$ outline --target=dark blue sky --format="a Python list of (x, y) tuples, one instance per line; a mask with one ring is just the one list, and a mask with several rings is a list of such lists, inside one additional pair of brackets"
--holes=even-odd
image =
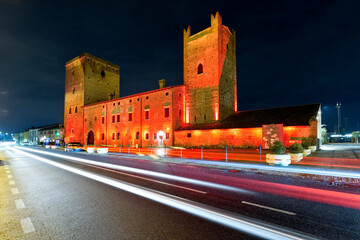
[(82, 53), (87, 52), (116, 64), (120, 66), (120, 97), (158, 88), (158, 80), (165, 77), (168, 85), (179, 85), (183, 83), (182, 67), (183, 57), (183, 29), (190, 25), (192, 29), (192, 34), (210, 26), (210, 14), (219, 11), (223, 18), (223, 24), (236, 31), (237, 49), (238, 109), (244, 110), (321, 102), (323, 106), (323, 122), (328, 125), (328, 129), (333, 130), (337, 118), (335, 106), (337, 101), (342, 103), (342, 118), (347, 117), (347, 127), (349, 131), (355, 130), (360, 119), (360, 1), (325, 1), (287, 0), (281, 1), (257, 0), (227, 1), (77, 1), (44, 1), (0, 0), (0, 131), (16, 132), (34, 126), (39, 126), (63, 121), (63, 115), (65, 62)]

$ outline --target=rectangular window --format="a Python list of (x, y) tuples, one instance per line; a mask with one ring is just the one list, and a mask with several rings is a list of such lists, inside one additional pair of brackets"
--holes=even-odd
[(129, 113), (128, 117), (128, 121), (132, 121), (132, 113)]
[(145, 112), (145, 120), (149, 120), (149, 110), (148, 110), (146, 111)]
[(146, 133), (145, 135), (145, 139), (148, 140), (149, 138), (149, 133)]
[(187, 137), (190, 138), (191, 138), (191, 133), (187, 133)]
[(102, 124), (106, 123), (105, 122), (105, 117), (102, 117)]
[(164, 108), (164, 116), (165, 118), (169, 118), (169, 108)]
[(140, 139), (139, 138), (140, 133), (138, 132), (136, 132), (136, 139)]
[(112, 133), (112, 140), (115, 140), (115, 133)]
[(117, 122), (120, 122), (120, 115), (117, 115)]
[(170, 139), (170, 133), (166, 133), (166, 139)]
[(153, 139), (157, 139), (157, 133), (154, 133), (153, 135)]
[(102, 138), (100, 139), (104, 140), (105, 138), (105, 136), (103, 132), (102, 134)]
[(120, 133), (118, 131), (117, 136), (117, 140), (121, 139), (120, 138)]
[(115, 123), (115, 115), (113, 115), (112, 118), (112, 123)]

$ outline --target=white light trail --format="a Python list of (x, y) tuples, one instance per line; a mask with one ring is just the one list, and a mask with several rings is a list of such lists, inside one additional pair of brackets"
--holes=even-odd
[[(338, 177), (349, 178), (360, 178), (360, 175), (358, 171), (345, 171), (329, 169), (310, 169), (298, 167), (288, 167), (290, 166), (284, 167), (275, 166), (259, 165), (253, 164), (237, 163), (221, 162), (217, 162), (215, 163), (219, 166), (223, 166), (229, 168), (229, 167), (233, 167), (236, 169), (242, 169), (240, 168), (248, 169), (252, 169), (270, 171), (284, 172), (289, 173), (295, 173), (315, 175), (326, 176)], [(200, 160), (187, 160), (187, 162), (197, 162), (203, 164), (209, 164), (209, 162), (208, 161)], [(216, 164), (213, 162), (211, 162), (211, 164)]]
[(14, 150), (22, 154), (37, 160), (71, 172), (97, 181), (137, 195), (163, 204), (217, 223), (261, 238), (281, 240), (290, 239), (298, 240), (303, 239), (315, 239), (312, 237), (308, 236), (292, 231), (253, 220), (249, 220), (228, 212), (188, 200), (167, 194), (163, 194), (159, 192), (141, 187), (118, 180), (92, 173), (69, 166), (59, 163), (16, 149)]
[(34, 149), (20, 147), (16, 147), (16, 148), (24, 150), (48, 155), (70, 160), (77, 162), (93, 165), (99, 166), (112, 169), (140, 174), (150, 176), (171, 180), (193, 184), (208, 187), (229, 191), (240, 192), (247, 193), (247, 194), (251, 193), (255, 194), (254, 192), (247, 190), (220, 184), (208, 182), (200, 180), (192, 179), (184, 177), (177, 176), (161, 173), (140, 169), (129, 167), (112, 164), (89, 160), (76, 157), (69, 156), (46, 151), (42, 151)]

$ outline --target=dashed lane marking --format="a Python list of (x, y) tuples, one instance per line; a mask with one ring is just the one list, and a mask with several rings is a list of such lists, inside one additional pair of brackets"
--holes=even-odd
[(266, 209), (282, 213), (290, 215), (296, 215), (296, 213), (291, 212), (283, 210), (270, 207), (262, 205), (249, 202), (245, 201), (242, 201), (241, 203), (257, 207)]
[(5, 172), (8, 174), (10, 174), (10, 171), (8, 170)]
[(6, 176), (10, 179), (12, 178), (12, 175), (10, 175)]
[(24, 203), (22, 199), (16, 199), (15, 202), (16, 207), (18, 210), (21, 209), (25, 208), (25, 207)]
[(9, 181), (9, 185), (15, 185), (15, 182), (13, 181)]
[(13, 195), (19, 194), (19, 192), (17, 188), (12, 188), (11, 191)]
[(30, 218), (26, 218), (21, 220), (21, 224), (24, 234), (31, 233), (29, 232), (34, 232), (35, 230)]

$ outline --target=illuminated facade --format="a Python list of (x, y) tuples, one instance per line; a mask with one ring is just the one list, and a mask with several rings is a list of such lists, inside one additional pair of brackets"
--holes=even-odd
[[(281, 119), (271, 120), (271, 114), (279, 111), (274, 109), (267, 113), (270, 118), (257, 120), (255, 125), (243, 124), (244, 121), (248, 123), (254, 120), (247, 118), (246, 112), (237, 112), (236, 75), (236, 46), (235, 33), (222, 24), (222, 18), (218, 12), (215, 16), (211, 15), (211, 27), (191, 36), (189, 26), (184, 32), (184, 85), (178, 86), (164, 87), (166, 80), (159, 80), (159, 89), (130, 96), (119, 98), (120, 78), (120, 68), (116, 65), (85, 53), (67, 62), (66, 67), (64, 123), (65, 133), (65, 142), (80, 142), (88, 145), (137, 146), (147, 146), (178, 145), (191, 146), (210, 145), (214, 146), (225, 145), (237, 146), (248, 145), (261, 145), (264, 138), (263, 125), (276, 124), (283, 124), (282, 140), (289, 139), (293, 136), (301, 136), (317, 135), (321, 121), (319, 113), (319, 104), (308, 107), (306, 114), (301, 114), (307, 123), (305, 127), (304, 121), (285, 121)], [(311, 117), (317, 118), (314, 128), (308, 124)], [(296, 109), (301, 111), (301, 106)]]

